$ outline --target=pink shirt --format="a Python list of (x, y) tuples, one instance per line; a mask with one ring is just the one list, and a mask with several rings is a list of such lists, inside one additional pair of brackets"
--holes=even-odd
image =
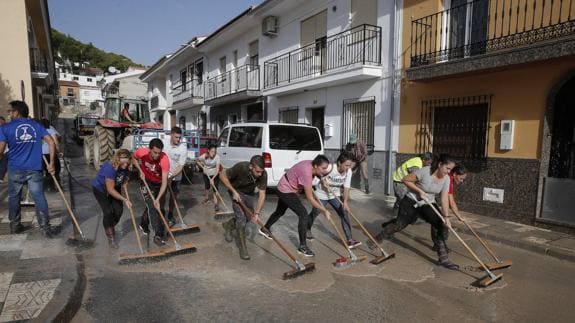
[(277, 188), (280, 192), (285, 193), (296, 193), (305, 188), (306, 187), (312, 187), (313, 173), (312, 160), (305, 160), (300, 162), (299, 162), (289, 169), (279, 182)]

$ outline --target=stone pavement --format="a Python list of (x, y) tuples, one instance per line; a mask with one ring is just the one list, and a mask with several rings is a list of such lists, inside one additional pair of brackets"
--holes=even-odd
[[(43, 237), (37, 224), (34, 206), (22, 207), (22, 223), (30, 228), (21, 234), (13, 235), (9, 234), (8, 204), (7, 183), (0, 184), (0, 322), (5, 322), (35, 319), (39, 321), (49, 321), (65, 319), (69, 315), (75, 313), (73, 300), (78, 298), (78, 305), (81, 299), (83, 267), (81, 261), (81, 256), (77, 256), (74, 249), (65, 245), (65, 235), (62, 233), (52, 240)], [(58, 192), (47, 192), (46, 195), (50, 208), (51, 224), (57, 228), (61, 226), (64, 218), (65, 224), (69, 222), (64, 204)]]
[[(466, 212), (460, 212), (465, 218), (467, 222), (479, 236), (485, 240), (494, 241), (518, 248), (570, 261), (575, 261), (575, 236), (568, 234), (514, 222)], [(353, 209), (364, 209), (374, 211), (379, 210), (382, 214), (382, 220), (391, 219), (391, 209), (394, 203), (394, 197), (390, 197), (380, 193), (374, 193), (367, 195), (360, 191), (353, 189), (350, 197)], [(453, 215), (451, 222), (457, 231), (473, 234), (463, 223), (459, 221)]]

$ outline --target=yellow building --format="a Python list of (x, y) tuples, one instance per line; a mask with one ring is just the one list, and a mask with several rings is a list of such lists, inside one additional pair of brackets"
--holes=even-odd
[(35, 117), (42, 117), (55, 118), (57, 114), (57, 86), (50, 35), (51, 30), (47, 2), (46, 0), (2, 0), (0, 4), (0, 11), (2, 15), (0, 22), (0, 42), (2, 46), (0, 53), (0, 113), (5, 116), (8, 103), (13, 100), (24, 100), (30, 108), (30, 116)]
[(436, 154), (447, 153), (458, 158), (470, 171), (469, 180), (456, 192), (458, 203), (467, 211), (529, 223), (548, 224), (563, 228), (575, 226), (575, 59), (575, 0), (553, 1), (469, 0), (404, 0), (402, 44), (403, 75), (401, 89), (401, 106), (398, 162), (416, 153), (431, 151)]

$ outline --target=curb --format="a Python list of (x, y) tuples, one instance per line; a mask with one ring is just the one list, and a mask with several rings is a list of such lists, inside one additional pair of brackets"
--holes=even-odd
[(85, 265), (84, 260), (82, 255), (76, 254), (76, 271), (77, 277), (76, 282), (73, 288), (71, 293), (68, 294), (65, 305), (59, 311), (47, 316), (45, 322), (70, 322), (76, 314), (80, 308), (82, 304), (83, 296), (86, 286), (87, 281), (85, 273)]

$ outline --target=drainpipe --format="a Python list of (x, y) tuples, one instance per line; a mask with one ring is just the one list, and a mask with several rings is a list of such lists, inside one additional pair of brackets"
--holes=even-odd
[(394, 133), (393, 129), (395, 116), (398, 114), (400, 101), (395, 99), (396, 93), (399, 97), (400, 89), (396, 90), (396, 72), (398, 64), (398, 53), (401, 48), (401, 42), (402, 8), (402, 0), (394, 0), (393, 18), (391, 24), (391, 30), (392, 40), (390, 45), (392, 57), (391, 60), (391, 72), (390, 81), (391, 85), (388, 92), (390, 100), (390, 112), (388, 130), (388, 153), (386, 181), (386, 193), (389, 195), (393, 195), (393, 189), (392, 174), (394, 170), (392, 166), (393, 156), (393, 151)]

